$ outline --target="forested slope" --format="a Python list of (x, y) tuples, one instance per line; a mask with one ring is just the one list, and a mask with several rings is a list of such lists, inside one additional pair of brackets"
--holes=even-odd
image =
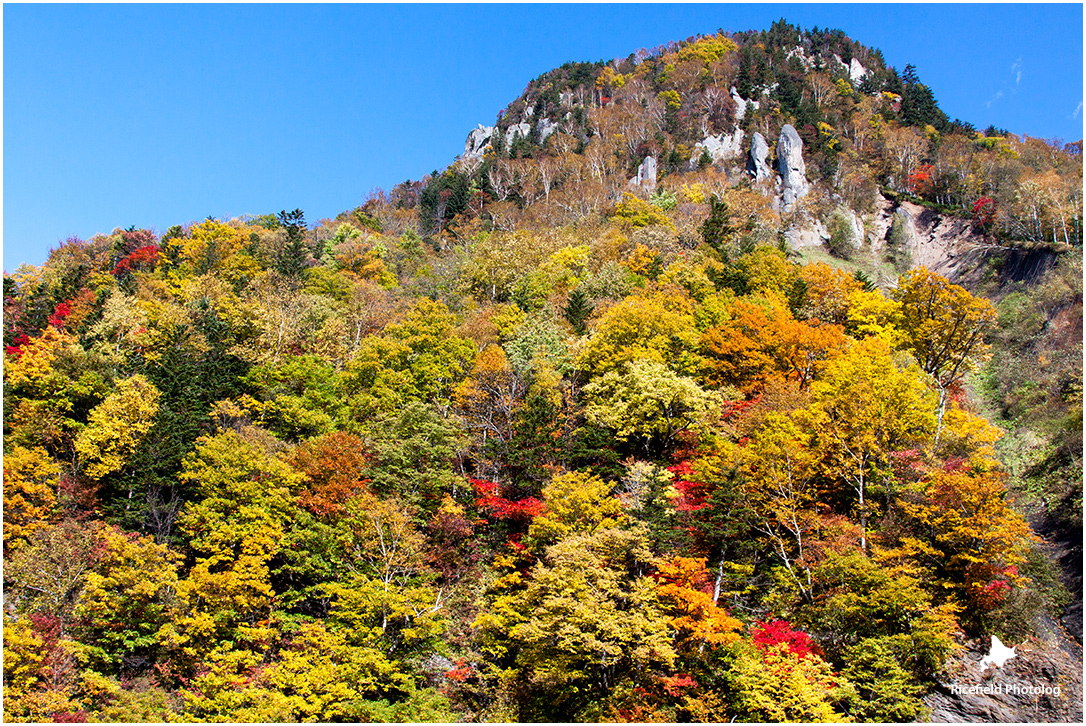
[[(535, 80), (442, 171), (373, 195), (357, 208), (310, 225), (301, 211), (175, 225), (162, 234), (132, 227), (56, 246), (44, 265), (4, 274), (4, 712), (6, 720), (217, 721), (910, 721), (928, 716), (923, 701), (967, 643), (995, 635), (1026, 650), (1072, 599), (1045, 548), (1081, 545), (1081, 142), (1067, 145), (948, 120), (910, 67), (901, 74), (840, 31), (802, 31), (781, 21), (765, 32), (704, 35), (608, 63), (570, 63)], [(1081, 679), (1070, 704), (1027, 712), (1042, 718), (1081, 718)], [(953, 258), (953, 281), (928, 269)]]

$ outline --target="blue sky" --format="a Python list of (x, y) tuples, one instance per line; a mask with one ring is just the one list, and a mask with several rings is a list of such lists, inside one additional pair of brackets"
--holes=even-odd
[(801, 27), (839, 28), (863, 44), (881, 49), (887, 62), (900, 70), (911, 62), (947, 114), (985, 128), (990, 123), (1017, 133), (1069, 141), (1082, 139), (1083, 5), (886, 5), (769, 4), (621, 5), (7, 5), (3, 9), (4, 153), (3, 268), (11, 272), (21, 263), (40, 264), (59, 241), (133, 225), (163, 232), (172, 224), (302, 208), (310, 224), (358, 205), (372, 191), (443, 168), (462, 151), (466, 135), (477, 123), (488, 123), (537, 76), (567, 61), (607, 60), (699, 33), (766, 28), (781, 16)]

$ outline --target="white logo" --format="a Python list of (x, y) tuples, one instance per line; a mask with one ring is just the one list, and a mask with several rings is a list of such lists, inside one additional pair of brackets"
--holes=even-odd
[(989, 665), (994, 665), (997, 667), (1002, 668), (1005, 662), (1010, 659), (1015, 657), (1015, 647), (1009, 648), (1003, 645), (999, 639), (993, 635), (991, 638), (991, 650), (989, 654), (983, 657), (980, 663), (982, 670)]

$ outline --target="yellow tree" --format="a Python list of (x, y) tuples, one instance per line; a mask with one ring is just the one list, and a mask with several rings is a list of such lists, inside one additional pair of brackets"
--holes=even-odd
[(243, 239), (239, 229), (210, 218), (191, 228), (188, 238), (183, 241), (181, 251), (185, 262), (197, 275), (217, 270), (242, 247)]
[(434, 647), (445, 627), (443, 590), (432, 586), (424, 537), (415, 526), (416, 510), (393, 497), (380, 498), (365, 489), (346, 503), (346, 515), (336, 523), (333, 533), (336, 569), (342, 573), (336, 580), (318, 588), (330, 601), (326, 626), (342, 635), (347, 655), (354, 663), (354, 687), (369, 695), (408, 692), (412, 687), (413, 680), (406, 662), (420, 657)]
[(819, 722), (840, 723), (845, 721), (845, 716), (833, 708), (837, 681), (830, 665), (818, 655), (812, 654), (801, 656), (791, 651), (787, 643), (779, 643), (760, 653), (751, 648), (741, 650), (733, 665), (733, 680), (738, 706), (753, 720), (775, 722)]
[(756, 516), (755, 528), (769, 543), (773, 552), (781, 561), (803, 598), (809, 598), (811, 589), (810, 562), (807, 551), (809, 535), (816, 524), (814, 508), (816, 492), (812, 481), (815, 474), (815, 455), (811, 447), (813, 436), (793, 419), (778, 413), (770, 413), (762, 428), (740, 452), (742, 469), (745, 476), (744, 488), (751, 508)]
[(154, 660), (159, 630), (168, 620), (178, 581), (176, 566), (180, 556), (172, 552), (163, 544), (156, 544), (151, 537), (126, 533), (115, 527), (103, 527), (97, 531), (94, 542), (96, 558), (75, 607), (80, 642), (84, 645), (84, 656), (102, 672), (119, 670), (145, 659)]
[(926, 152), (928, 145), (927, 141), (920, 131), (912, 127), (895, 127), (887, 130), (885, 134), (886, 150), (892, 179), (896, 188), (901, 191), (905, 191), (906, 181)]
[(584, 393), (589, 402), (584, 413), (590, 421), (602, 424), (614, 430), (619, 440), (640, 439), (647, 453), (654, 449), (667, 450), (673, 445), (677, 435), (707, 421), (718, 409), (718, 395), (704, 390), (691, 378), (678, 375), (661, 363), (650, 361), (635, 361), (627, 364), (623, 373), (611, 371), (595, 379), (584, 387)]
[(851, 350), (827, 363), (822, 378), (811, 385), (812, 404), (799, 414), (801, 423), (817, 435), (815, 446), (819, 460), (818, 465), (827, 478), (845, 483), (856, 493), (858, 514), (861, 526), (861, 547), (866, 550), (867, 521), (870, 514), (868, 491), (873, 487), (892, 488), (893, 483), (888, 464), (891, 452), (912, 448), (928, 441), (935, 426), (932, 413), (931, 396), (924, 385), (920, 371), (915, 366), (902, 369), (895, 364), (889, 347), (881, 338), (873, 337), (854, 344)]
[(967, 606), (984, 612), (1000, 604), (1011, 587), (1024, 583), (1018, 569), (1024, 562), (1028, 544), (1034, 539), (1027, 523), (1010, 505), (1005, 484), (1006, 476), (1002, 471), (948, 471), (940, 469), (930, 473), (922, 483), (923, 497), (903, 505), (905, 512), (918, 523), (923, 531), (929, 533), (935, 547), (941, 555), (941, 569), (949, 573), (952, 586), (958, 590)]
[(994, 306), (987, 299), (975, 297), (963, 288), (920, 266), (909, 272), (900, 282), (894, 296), (900, 305), (900, 326), (905, 336), (906, 346), (913, 354), (922, 370), (931, 376), (939, 390), (937, 442), (941, 431), (948, 389), (983, 360), (988, 347), (983, 338), (997, 318)]
[(159, 391), (143, 376), (138, 374), (118, 382), (114, 391), (100, 404), (90, 412), (87, 425), (80, 433), (76, 440), (76, 449), (84, 462), (84, 473), (96, 480), (123, 469), (151, 427), (158, 412)]
[(188, 670), (207, 657), (237, 671), (254, 666), (263, 656), (258, 652), (269, 643), (274, 632), (269, 621), (276, 601), (270, 578), (269, 561), (281, 550), (287, 525), (293, 516), (293, 493), (304, 477), (269, 451), (232, 431), (198, 439), (195, 452), (185, 460), (181, 478), (194, 486), (197, 498), (185, 506), (178, 520), (179, 530), (186, 536), (195, 554), (195, 562), (187, 577), (178, 583), (179, 611), (160, 631), (160, 640), (176, 655), (176, 666)]
[(53, 515), (56, 498), (55, 493), (61, 468), (41, 446), (31, 448), (15, 447), (5, 454), (3, 464), (3, 495), (4, 525), (3, 538), (5, 549), (9, 553), (21, 546), (37, 531), (45, 527)]
[(547, 548), (545, 558), (534, 566), (528, 583), (513, 605), (525, 617), (507, 633), (517, 650), (518, 685), (537, 697), (523, 700), (524, 710), (518, 715), (521, 720), (575, 720), (579, 709), (608, 694), (621, 680), (646, 681), (656, 671), (672, 668), (676, 656), (671, 644), (669, 623), (651, 579), (634, 574), (647, 569), (651, 559), (643, 532), (601, 527), (593, 532), (575, 533)]
[(494, 343), (484, 349), (475, 362), (471, 374), (455, 389), (453, 399), (458, 410), (473, 433), (481, 456), (485, 456), (485, 450), (488, 443), (506, 445), (511, 441), (514, 435), (515, 414), (527, 387), (525, 383), (512, 368), (502, 348)]
[(24, 722), (37, 723), (55, 720), (57, 715), (79, 711), (79, 706), (73, 698), (71, 684), (58, 683), (48, 662), (48, 650), (44, 639), (35, 632), (28, 618), (11, 619), (6, 611), (3, 615), (3, 715), (5, 723)]
[(698, 370), (698, 359), (695, 350), (697, 343), (697, 332), (692, 302), (683, 296), (658, 293), (645, 296), (629, 296), (604, 313), (581, 355), (579, 365), (593, 375), (601, 375), (610, 371), (621, 371), (628, 362), (642, 360), (658, 362), (681, 374), (691, 374)]
[(813, 263), (799, 267), (799, 277), (806, 284), (807, 296), (804, 311), (808, 318), (813, 318), (820, 321), (842, 325), (848, 322), (850, 306), (849, 301), (852, 293), (861, 289), (861, 285), (854, 276), (843, 270), (833, 268), (823, 263)]
[(529, 529), (528, 538), (535, 543), (545, 544), (554, 542), (573, 533), (590, 533), (602, 528), (613, 527), (624, 519), (621, 502), (612, 493), (612, 486), (597, 476), (579, 472), (572, 472), (554, 477), (544, 488), (542, 493), (546, 510), (534, 519)]

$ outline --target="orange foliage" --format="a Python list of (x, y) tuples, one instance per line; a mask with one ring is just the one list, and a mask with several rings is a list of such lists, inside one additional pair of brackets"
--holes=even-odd
[(679, 651), (731, 643), (739, 640), (736, 632), (741, 626), (740, 622), (714, 603), (704, 558), (677, 557), (661, 564), (655, 577), (657, 581), (656, 588), (670, 615), (669, 624), (677, 631), (676, 644)]
[(315, 515), (322, 517), (336, 516), (344, 512), (343, 503), (364, 488), (365, 482), (359, 477), (369, 458), (365, 452), (362, 440), (348, 433), (337, 431), (305, 442), (298, 446), (289, 461), (296, 469), (306, 475), (307, 485), (299, 497), (299, 503)]
[(734, 385), (750, 395), (763, 389), (774, 379), (795, 380), (805, 389), (817, 372), (821, 363), (842, 351), (846, 341), (843, 329), (838, 325), (796, 321), (786, 307), (775, 300), (765, 305), (739, 298), (732, 303), (732, 314), (729, 320), (706, 331), (701, 338), (702, 353), (709, 360), (707, 378), (712, 385)]

